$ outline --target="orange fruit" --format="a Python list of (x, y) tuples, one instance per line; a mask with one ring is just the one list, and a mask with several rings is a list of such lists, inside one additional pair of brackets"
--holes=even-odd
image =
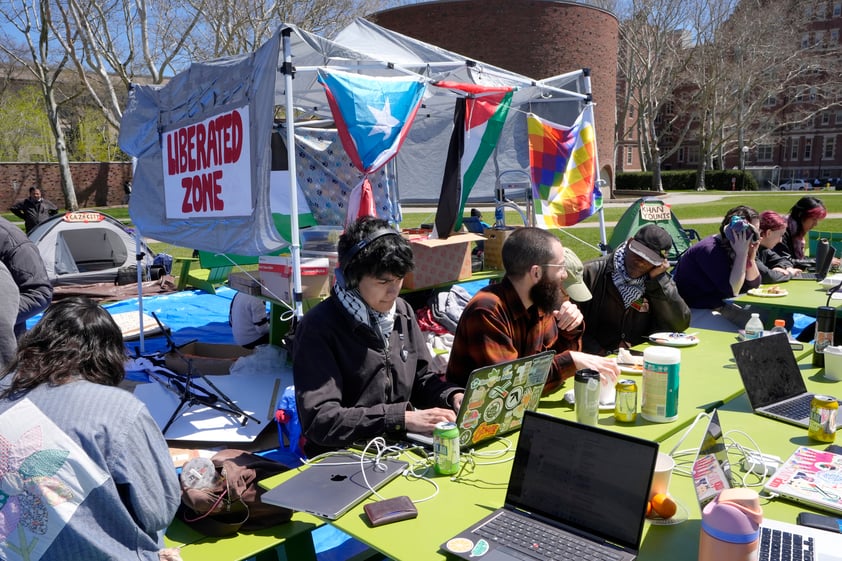
[(650, 501), (652, 510), (662, 518), (668, 519), (675, 515), (677, 511), (677, 505), (675, 501), (664, 493), (658, 493), (653, 496)]
[(646, 507), (645, 517), (650, 517), (652, 513), (652, 505), (651, 501), (648, 501)]

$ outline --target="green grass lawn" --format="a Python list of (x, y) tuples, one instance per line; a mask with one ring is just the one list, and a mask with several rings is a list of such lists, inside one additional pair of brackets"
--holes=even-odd
[[(718, 221), (729, 209), (742, 204), (750, 206), (760, 211), (772, 209), (785, 215), (792, 206), (804, 193), (766, 192), (708, 192), (704, 194), (723, 196), (721, 200), (700, 204), (671, 204), (671, 209), (685, 228), (693, 228), (703, 237), (718, 232)], [(599, 233), (597, 216), (592, 216), (582, 223), (588, 227), (571, 228), (557, 233), (563, 242), (584, 259), (588, 259), (598, 256)], [(412, 228), (434, 221), (434, 213), (414, 211), (411, 206), (404, 209), (403, 228)], [(842, 213), (842, 192), (828, 191), (817, 191), (809, 194), (821, 198), (830, 213)], [(175, 257), (190, 256), (193, 248), (180, 247), (164, 242), (151, 242), (150, 246), (154, 251), (169, 253)], [(609, 223), (617, 222), (628, 206), (611, 204), (604, 209), (605, 221)], [(98, 209), (131, 226), (131, 221), (126, 206)], [(828, 218), (821, 223), (820, 230), (842, 232), (842, 218)], [(506, 211), (506, 224), (522, 224), (520, 216), (513, 211)], [(716, 223), (690, 224), (685, 222), (694, 219), (717, 219)], [(1, 213), (4, 217), (14, 222), (21, 221), (10, 213)], [(609, 225), (606, 229), (606, 237), (610, 239), (613, 228)], [(664, 198), (669, 203), (669, 196)]]

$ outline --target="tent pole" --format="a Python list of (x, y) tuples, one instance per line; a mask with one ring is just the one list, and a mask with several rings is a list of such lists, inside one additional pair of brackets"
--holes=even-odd
[[(141, 240), (138, 228), (135, 225), (134, 230), (137, 276), (138, 298), (138, 320), (140, 328), (138, 354), (142, 356), (145, 352), (145, 337), (144, 333), (145, 329), (143, 319), (143, 294), (142, 273), (141, 260), (142, 262)], [(137, 164), (137, 158), (132, 156), (132, 178), (134, 174)]]
[[(591, 122), (594, 128), (594, 143), (595, 149), (594, 153), (595, 165), (595, 188), (599, 187), (601, 193), (601, 187), (603, 182), (600, 177), (600, 170), (598, 154), (598, 145), (596, 133), (595, 115), (593, 111), (593, 102), (591, 85), (590, 68), (583, 68), (582, 71), (586, 95), (586, 109), (591, 111)], [(603, 255), (607, 254), (607, 241), (604, 214), (604, 205), (600, 200), (600, 207), (598, 211), (600, 236), (600, 248)]]
[(281, 30), (284, 60), (281, 71), (284, 75), (285, 84), (286, 126), (286, 138), (290, 192), (290, 207), (292, 211), (290, 215), (291, 247), (293, 290), (293, 308), (296, 317), (300, 319), (303, 315), (302, 291), (301, 282), (301, 270), (297, 192), (297, 175), (295, 154), (294, 117), (293, 87), (292, 82), (295, 70), (292, 64), (291, 42), (290, 38), (292, 30), (289, 26)]

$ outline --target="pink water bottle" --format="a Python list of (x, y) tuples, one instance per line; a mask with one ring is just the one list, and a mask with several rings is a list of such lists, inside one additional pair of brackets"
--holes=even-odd
[(703, 508), (701, 528), (698, 561), (755, 561), (758, 555), (759, 535), (759, 528), (763, 518), (757, 492), (750, 488), (723, 489), (718, 496)]

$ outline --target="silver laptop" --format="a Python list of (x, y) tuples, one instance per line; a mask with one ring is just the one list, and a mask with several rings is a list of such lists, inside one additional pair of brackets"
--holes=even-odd
[(786, 335), (782, 333), (731, 344), (731, 348), (749, 401), (753, 411), (757, 414), (806, 428), (809, 426), (809, 418), (812, 398), (814, 394), (808, 391)]
[(513, 559), (613, 559), (627, 561), (635, 559), (638, 554), (653, 471), (658, 451), (658, 443), (530, 411), (525, 414), (514, 458), (504, 506), (442, 545), (442, 550), (464, 559), (482, 559), (498, 561)]
[(312, 463), (297, 474), (261, 496), (261, 502), (312, 514), (331, 520), (335, 520), (359, 503), (373, 492), (404, 472), (408, 466), (407, 462), (391, 459), (378, 459), (368, 458), (361, 461), (360, 456), (349, 451), (328, 456), (317, 463)]
[[(460, 448), (467, 449), (489, 439), (515, 431), (520, 428), (525, 411), (533, 411), (537, 409), (553, 360), (554, 351), (545, 351), (540, 353), (475, 369), (468, 378), (462, 403), (456, 418), (456, 424), (460, 432)], [(432, 448), (433, 442), (432, 436), (408, 432), (406, 439)]]
[[(758, 548), (758, 561), (784, 561), (810, 559), (817, 561), (842, 561), (842, 534), (834, 533), (771, 519), (764, 518), (760, 528), (760, 544)], [(716, 409), (710, 415), (708, 425), (693, 466), (693, 478), (700, 511), (723, 489), (733, 487), (732, 473), (728, 459), (723, 430)], [(781, 555), (775, 558), (768, 555), (773, 551), (779, 551)], [(806, 554), (811, 551), (812, 557)]]

